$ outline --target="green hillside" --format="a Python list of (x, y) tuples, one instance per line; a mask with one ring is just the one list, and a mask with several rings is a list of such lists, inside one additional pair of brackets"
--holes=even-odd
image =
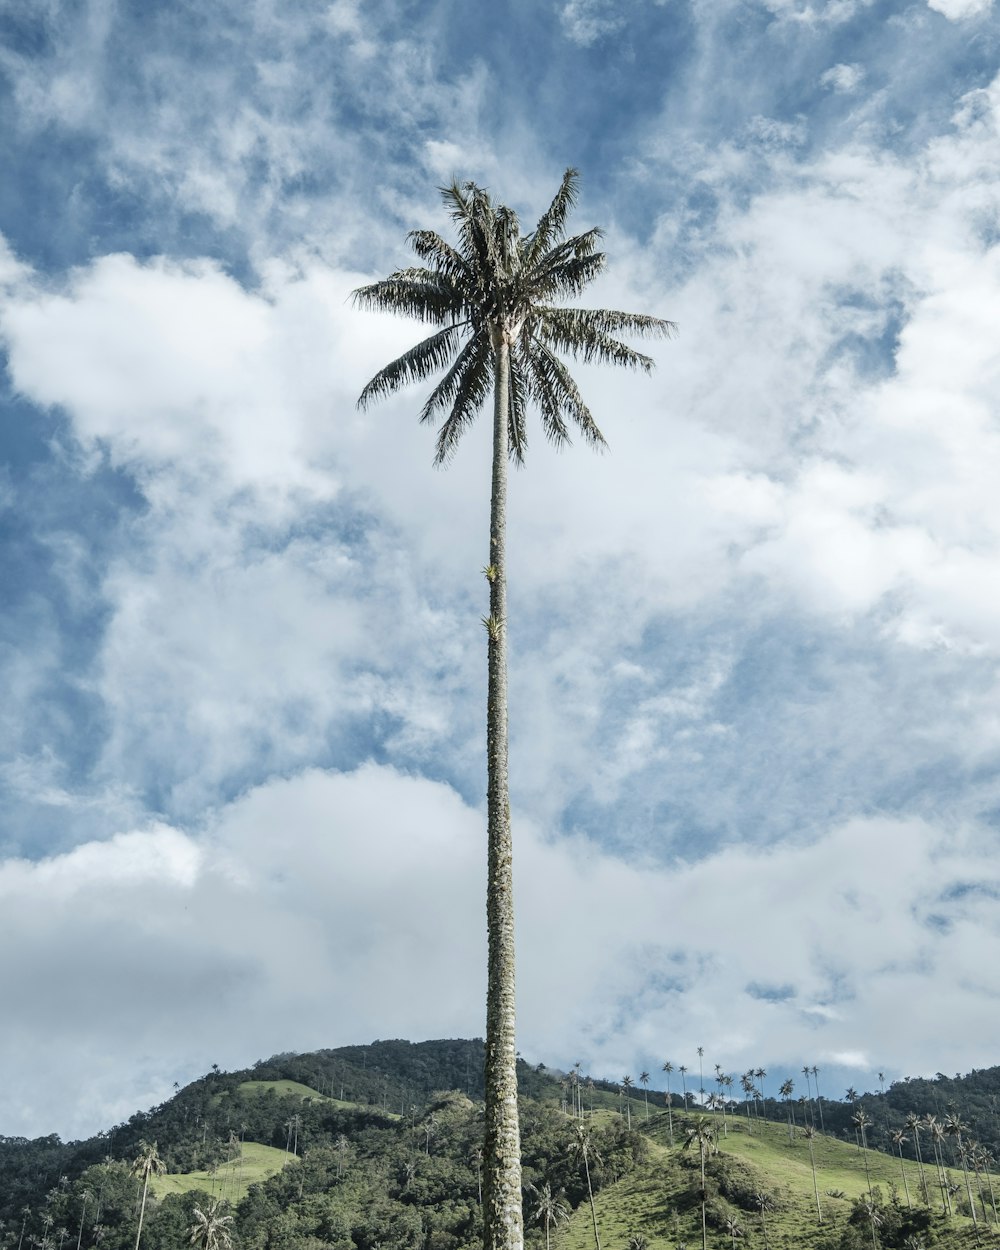
[(297, 1162), (297, 1158), (287, 1151), (246, 1141), (229, 1161), (211, 1169), (182, 1173), (165, 1174), (151, 1179), (151, 1188), (157, 1199), (163, 1198), (170, 1194), (178, 1195), (196, 1191), (235, 1206), (245, 1198), (251, 1185), (259, 1184), (274, 1175), (291, 1162)]
[[(273, 1058), (238, 1073), (211, 1071), (171, 1099), (86, 1142), (0, 1138), (0, 1250), (79, 1245), (80, 1250), (134, 1250), (141, 1193), (133, 1165), (153, 1144), (166, 1172), (152, 1176), (141, 1235), (141, 1250), (187, 1250), (196, 1213), (217, 1201), (230, 1217), (235, 1250), (478, 1250), (481, 1245), (482, 1042), (461, 1040), (414, 1044), (399, 1041)], [(546, 1188), (567, 1218), (549, 1228), (550, 1250), (596, 1250), (594, 1215), (601, 1250), (695, 1250), (702, 1245), (702, 1207), (707, 1247), (759, 1247), (763, 1250), (949, 1250), (1000, 1245), (1000, 1224), (993, 1207), (993, 1162), (972, 1136), (994, 1148), (999, 1070), (899, 1085), (846, 1100), (748, 1098), (701, 1114), (675, 1094), (669, 1114), (654, 1090), (625, 1094), (617, 1084), (519, 1062), (527, 1250), (546, 1250), (546, 1231), (538, 1211)], [(703, 1193), (699, 1148), (682, 1144), (699, 1122), (708, 1134)], [(919, 1112), (917, 1141), (911, 1128), (897, 1139), (905, 1158), (878, 1151)], [(585, 1135), (593, 1204), (578, 1146)], [(866, 1124), (865, 1150), (855, 1138), (855, 1123)]]

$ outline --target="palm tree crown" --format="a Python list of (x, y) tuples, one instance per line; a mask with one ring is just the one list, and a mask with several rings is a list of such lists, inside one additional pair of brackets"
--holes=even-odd
[(354, 298), (363, 307), (410, 316), (439, 329), (375, 375), (360, 394), (361, 408), (409, 383), (446, 371), (424, 404), (419, 419), (428, 422), (445, 413), (438, 435), (436, 462), (445, 462), (495, 386), (500, 345), (510, 349), (507, 409), (510, 455), (521, 462), (527, 446), (525, 414), (529, 400), (538, 408), (546, 437), (557, 443), (568, 441), (567, 417), (591, 444), (603, 445), (603, 437), (559, 354), (567, 353), (588, 363), (606, 363), (650, 371), (653, 360), (620, 342), (618, 334), (665, 338), (675, 331), (674, 323), (639, 314), (561, 307), (556, 302), (576, 297), (604, 268), (607, 256), (596, 249), (602, 234), (597, 228), (566, 239), (566, 219), (577, 198), (578, 174), (567, 169), (557, 194), (531, 234), (522, 236), (516, 214), (473, 183), (453, 183), (441, 191), (459, 235), (457, 248), (431, 230), (412, 230), (407, 239), (424, 266), (400, 269), (385, 279), (355, 291)]

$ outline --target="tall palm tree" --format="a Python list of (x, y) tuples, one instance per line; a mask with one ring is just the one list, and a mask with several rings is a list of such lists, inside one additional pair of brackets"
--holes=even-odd
[(678, 1069), (682, 1080), (682, 1104), (685, 1111), (688, 1111), (686, 1084), (686, 1076), (688, 1069), (685, 1065), (681, 1064)]
[(193, 1209), (194, 1221), (189, 1229), (189, 1243), (204, 1250), (231, 1250), (232, 1242), (229, 1226), (233, 1223), (233, 1215), (223, 1214), (221, 1204), (213, 1201), (206, 1212), (196, 1205)]
[(154, 1175), (162, 1175), (166, 1170), (166, 1166), (159, 1156), (156, 1143), (149, 1144), (144, 1141), (139, 1142), (139, 1153), (131, 1166), (131, 1173), (142, 1179), (142, 1191), (135, 1246), (137, 1250), (139, 1246), (150, 1177)]
[(748, 1129), (748, 1133), (752, 1131), (750, 1109), (750, 1098), (754, 1088), (752, 1071), (747, 1071), (740, 1077), (740, 1084), (745, 1096), (745, 1106)]
[(912, 1209), (912, 1205), (909, 1194), (905, 1169), (903, 1163), (903, 1155), (902, 1146), (908, 1139), (906, 1135), (902, 1129), (896, 1129), (891, 1131), (890, 1137), (893, 1145), (897, 1146), (900, 1162), (900, 1167), (908, 1209)]
[(764, 1079), (767, 1075), (766, 1070), (761, 1067), (756, 1070), (753, 1074), (756, 1079), (760, 1082), (760, 1086), (759, 1090), (763, 1111), (764, 1117), (767, 1118), (766, 1098), (764, 1092)]
[(754, 1196), (754, 1202), (760, 1214), (765, 1246), (765, 1250), (769, 1250), (769, 1241), (765, 1213), (774, 1209), (774, 1203), (772, 1198), (767, 1194), (759, 1190)]
[(815, 1083), (817, 1103), (820, 1117), (820, 1131), (825, 1134), (825, 1127), (823, 1119), (822, 1102), (818, 1081), (819, 1070), (817, 1066), (813, 1064), (811, 1071)]
[(590, 1130), (582, 1124), (578, 1123), (575, 1127), (575, 1132), (571, 1147), (573, 1155), (583, 1163), (585, 1173), (589, 1203), (591, 1211), (596, 1250), (601, 1250), (601, 1244), (589, 1164), (591, 1157), (596, 1157)]
[(704, 1086), (703, 1065), (704, 1047), (698, 1046), (696, 1050), (699, 1061), (700, 1100), (704, 1103), (706, 1090)]
[(359, 306), (411, 317), (435, 328), (434, 333), (379, 371), (358, 398), (361, 407), (445, 370), (420, 412), (423, 422), (444, 415), (437, 437), (436, 463), (445, 463), (493, 390), (493, 441), (489, 554), (484, 572), (489, 583), (487, 726), (488, 885), (487, 890), (488, 961), (485, 1082), (485, 1250), (517, 1250), (523, 1243), (519, 1125), (517, 1107), (512, 849), (508, 782), (506, 509), (508, 460), (522, 461), (527, 447), (525, 414), (529, 401), (538, 408), (546, 437), (558, 444), (569, 442), (568, 421), (596, 448), (605, 441), (559, 353), (566, 353), (583, 361), (650, 370), (653, 360), (620, 342), (619, 334), (664, 338), (676, 330), (672, 323), (640, 314), (560, 307), (560, 301), (578, 296), (606, 265), (597, 229), (567, 239), (565, 223), (577, 197), (578, 175), (571, 168), (533, 232), (523, 236), (516, 214), (473, 183), (443, 187), (442, 196), (458, 234), (457, 247), (430, 230), (415, 230), (407, 237), (422, 266), (403, 269), (354, 293)]
[(905, 1123), (913, 1138), (915, 1150), (920, 1172), (920, 1186), (922, 1199), (926, 1206), (930, 1207), (930, 1198), (923, 1164), (919, 1138), (921, 1123), (919, 1117), (911, 1111), (906, 1117)]
[(942, 1149), (945, 1138), (944, 1130), (942, 1125), (932, 1113), (926, 1113), (924, 1119), (924, 1126), (930, 1137), (937, 1167), (939, 1186), (941, 1190), (943, 1214), (951, 1214), (951, 1206), (948, 1180), (944, 1164)]
[(979, 1233), (978, 1220), (972, 1194), (967, 1165), (968, 1160), (963, 1144), (963, 1133), (967, 1128), (956, 1113), (951, 1113), (946, 1118), (943, 1126), (945, 1134), (956, 1139), (958, 1157), (961, 1164), (966, 1185), (968, 1199), (977, 1239), (979, 1241)]
[(861, 1144), (864, 1152), (864, 1160), (869, 1197), (873, 1196), (868, 1158), (866, 1130), (873, 1126), (873, 1121), (862, 1106), (852, 1118), (852, 1123), (860, 1137)]
[(621, 1091), (624, 1096), (625, 1104), (627, 1115), (627, 1124), (629, 1131), (631, 1127), (630, 1104), (630, 1098), (631, 1092), (634, 1087), (634, 1082), (630, 1075), (625, 1075), (622, 1080)]
[(639, 1080), (644, 1089), (645, 1111), (645, 1119), (647, 1122), (649, 1117), (648, 1102), (648, 1089), (650, 1078), (649, 1072), (644, 1070), (640, 1073)]
[(871, 1194), (862, 1200), (862, 1206), (869, 1219), (873, 1250), (878, 1250), (877, 1230), (883, 1224), (883, 1217), (879, 1205)]
[(794, 1140), (794, 1116), (791, 1099), (794, 1087), (794, 1083), (791, 1078), (787, 1078), (779, 1088), (779, 1093), (785, 1101), (786, 1105), (789, 1135), (790, 1142)]
[[(852, 1108), (852, 1123), (854, 1123), (854, 1116), (857, 1112), (857, 1105), (858, 1093), (853, 1087), (849, 1087), (845, 1093), (845, 1097), (851, 1102)], [(861, 1149), (860, 1140), (856, 1125), (855, 1130), (856, 1143), (859, 1150)]]
[(814, 1192), (817, 1209), (818, 1223), (823, 1224), (823, 1218), (818, 1187), (817, 1173), (814, 1149), (814, 1144), (817, 1132), (813, 1124), (804, 1126), (802, 1132), (806, 1139), (808, 1144), (814, 1187)]
[(699, 1150), (701, 1182), (700, 1197), (703, 1250), (707, 1250), (707, 1220), (706, 1216), (707, 1198), (705, 1166), (706, 1156), (715, 1139), (714, 1129), (709, 1118), (700, 1114), (687, 1128), (683, 1148), (687, 1149), (697, 1144)]
[(668, 1125), (670, 1146), (674, 1147), (674, 1140), (672, 1120), (672, 1098), (670, 1090), (670, 1075), (674, 1070), (672, 1062), (668, 1060), (662, 1065), (662, 1069), (666, 1076), (666, 1091), (665, 1100), (668, 1113)]
[(564, 1222), (569, 1218), (570, 1210), (567, 1204), (552, 1193), (550, 1183), (546, 1181), (541, 1188), (531, 1185), (526, 1188), (535, 1195), (536, 1203), (531, 1217), (536, 1221), (543, 1223), (544, 1229), (546, 1250), (550, 1250), (550, 1228)]

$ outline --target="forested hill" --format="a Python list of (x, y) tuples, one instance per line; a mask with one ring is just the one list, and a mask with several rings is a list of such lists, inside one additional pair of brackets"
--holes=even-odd
[[(480, 1161), (483, 1042), (479, 1040), (387, 1041), (311, 1053), (276, 1055), (238, 1073), (214, 1070), (175, 1093), (169, 1101), (83, 1142), (0, 1137), (0, 1250), (133, 1250), (142, 1190), (133, 1164), (153, 1142), (166, 1174), (153, 1172), (141, 1236), (143, 1250), (180, 1250), (190, 1244), (196, 1209), (226, 1211), (238, 1250), (468, 1250), (480, 1244)], [(736, 1219), (741, 1192), (747, 1211), (765, 1190), (797, 1220), (780, 1152), (792, 1152), (795, 1168), (807, 1166), (803, 1129), (819, 1131), (835, 1186), (828, 1190), (833, 1204), (861, 1200), (849, 1188), (850, 1169), (861, 1168), (855, 1118), (867, 1118), (867, 1148), (883, 1148), (889, 1157), (883, 1164), (900, 1243), (915, 1230), (897, 1187), (921, 1188), (928, 1215), (937, 1198), (951, 1209), (937, 1216), (963, 1237), (960, 1182), (944, 1172), (973, 1141), (1000, 1156), (1000, 1067), (959, 1077), (898, 1081), (884, 1091), (831, 1099), (749, 1090), (746, 1099), (721, 1102), (706, 1117), (724, 1151), (745, 1142), (765, 1170), (748, 1179), (743, 1163), (717, 1165), (715, 1221)], [(519, 1062), (525, 1184), (548, 1188), (570, 1212), (586, 1202), (585, 1174), (573, 1150), (574, 1134), (585, 1127), (591, 1137), (590, 1176), (602, 1203), (623, 1185), (657, 1170), (648, 1228), (663, 1218), (662, 1183), (674, 1186), (670, 1220), (684, 1222), (691, 1214), (690, 1154), (678, 1149), (701, 1109), (674, 1091), (669, 1115), (662, 1092), (608, 1082)], [(941, 1188), (924, 1171), (933, 1149), (928, 1117), (962, 1126), (941, 1148)], [(841, 1233), (820, 1243), (791, 1230), (789, 1245), (849, 1246), (853, 1215), (845, 1205)], [(908, 1118), (927, 1123), (915, 1144)], [(543, 1246), (540, 1229), (531, 1228), (528, 1243)], [(642, 1201), (627, 1218), (641, 1223)], [(562, 1240), (572, 1249), (573, 1219)]]
[[(216, 1068), (177, 1092), (168, 1101), (82, 1142), (63, 1143), (54, 1135), (32, 1140), (0, 1136), (0, 1219), (17, 1224), (24, 1206), (38, 1207), (45, 1194), (65, 1177), (71, 1183), (88, 1167), (109, 1159), (132, 1161), (142, 1141), (156, 1141), (169, 1172), (188, 1172), (224, 1161), (231, 1132), (251, 1142), (285, 1148), (289, 1117), (299, 1116), (302, 1144), (327, 1138), (347, 1117), (353, 1123), (391, 1124), (401, 1115), (412, 1121), (424, 1114), (435, 1092), (457, 1090), (476, 1101), (483, 1096), (484, 1043), (481, 1038), (413, 1043), (397, 1039), (304, 1054), (279, 1054), (241, 1071), (223, 1072)], [(524, 1096), (558, 1105), (562, 1092), (556, 1076), (518, 1060), (519, 1089)], [(298, 1083), (307, 1090), (283, 1089), (284, 1082)]]

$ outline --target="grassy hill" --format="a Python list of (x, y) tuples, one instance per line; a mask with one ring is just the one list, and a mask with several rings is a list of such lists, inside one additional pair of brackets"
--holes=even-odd
[[(957, 1210), (967, 1206), (962, 1173), (948, 1170), (948, 1180), (958, 1191), (952, 1198), (957, 1213), (944, 1217), (934, 1169), (924, 1167), (934, 1208), (929, 1211), (919, 1202), (921, 1178), (919, 1164), (870, 1150), (866, 1154), (855, 1144), (816, 1135), (812, 1151), (800, 1128), (791, 1139), (786, 1124), (756, 1120), (750, 1129), (746, 1120), (728, 1116), (724, 1132), (721, 1115), (707, 1116), (716, 1135), (715, 1147), (706, 1157), (707, 1238), (710, 1248), (734, 1245), (726, 1221), (735, 1221), (736, 1244), (781, 1250), (831, 1250), (844, 1246), (872, 1246), (871, 1221), (858, 1218), (857, 1200), (869, 1195), (869, 1183), (883, 1210), (876, 1210), (876, 1245), (907, 1245), (906, 1237), (916, 1238), (912, 1245), (952, 1250), (977, 1244), (972, 1219)], [(670, 1148), (668, 1118), (664, 1112), (638, 1122), (650, 1142), (647, 1157), (628, 1176), (604, 1188), (594, 1199), (602, 1250), (624, 1250), (641, 1238), (648, 1250), (672, 1250), (684, 1244), (693, 1250), (702, 1245), (699, 1146), (684, 1147), (685, 1136), (698, 1117), (676, 1112), (673, 1116), (674, 1147)], [(554, 1239), (554, 1250), (596, 1250), (590, 1206), (580, 1205)], [(983, 1242), (991, 1247), (998, 1241), (995, 1227)], [(762, 1219), (757, 1194), (767, 1198)], [(985, 1222), (981, 1211), (978, 1218), (985, 1235)]]
[(295, 1156), (284, 1150), (251, 1142), (244, 1142), (238, 1154), (227, 1162), (209, 1170), (165, 1174), (151, 1179), (151, 1188), (156, 1198), (161, 1199), (170, 1194), (178, 1195), (196, 1191), (236, 1206), (245, 1198), (251, 1185), (262, 1183), (291, 1163), (299, 1161)]

